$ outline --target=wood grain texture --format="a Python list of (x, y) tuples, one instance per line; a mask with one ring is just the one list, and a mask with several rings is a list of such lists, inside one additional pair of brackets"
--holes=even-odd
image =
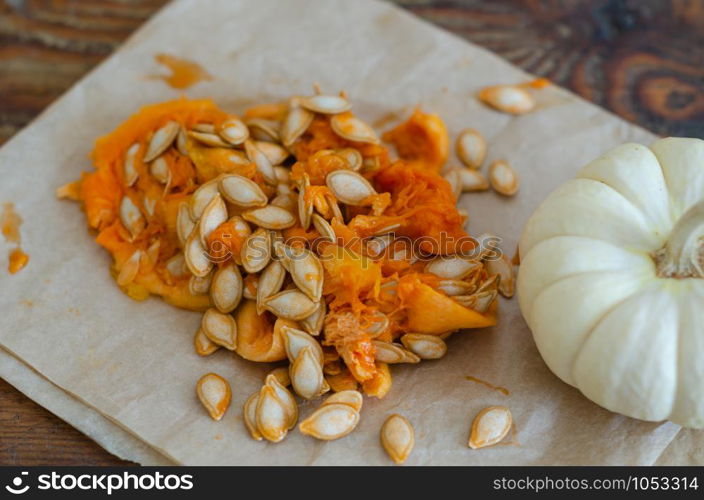
[[(704, 0), (397, 0), (399, 4), (425, 19), (495, 52), (528, 71), (546, 77), (625, 118), (662, 135), (704, 136)], [(0, 143), (8, 139), (111, 52), (167, 0), (0, 0)], [(86, 437), (0, 380), (0, 465), (126, 465)]]

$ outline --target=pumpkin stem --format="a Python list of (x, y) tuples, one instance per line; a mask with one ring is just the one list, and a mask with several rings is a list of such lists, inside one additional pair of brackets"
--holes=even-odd
[(662, 278), (704, 278), (704, 200), (692, 206), (677, 222), (665, 246), (653, 255), (656, 262), (658, 276)]

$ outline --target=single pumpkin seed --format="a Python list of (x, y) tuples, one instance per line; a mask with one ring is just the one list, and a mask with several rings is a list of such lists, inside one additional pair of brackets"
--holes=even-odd
[(300, 323), (304, 330), (310, 335), (317, 336), (321, 333), (323, 326), (326, 313), (326, 302), (321, 300), (318, 304), (314, 312), (300, 321)]
[(370, 318), (371, 324), (365, 328), (365, 332), (372, 338), (376, 338), (387, 330), (390, 324), (390, 321), (387, 315), (380, 311), (375, 311)]
[(188, 156), (188, 150), (187, 143), (188, 141), (186, 132), (182, 126), (179, 126), (179, 130), (177, 134), (176, 141), (176, 146), (177, 150), (180, 154), (184, 156)]
[(208, 237), (216, 229), (222, 224), (228, 220), (228, 213), (227, 208), (220, 194), (216, 194), (205, 208), (198, 225), (199, 232), (199, 236), (204, 247), (206, 246)]
[(294, 363), (304, 348), (310, 347), (316, 359), (321, 366), (324, 364), (324, 353), (319, 343), (309, 334), (301, 330), (287, 326), (283, 326), (281, 330), (287, 355), (290, 363)]
[(429, 262), (425, 267), (424, 272), (434, 274), (441, 278), (459, 280), (469, 275), (482, 264), (478, 261), (465, 259), (455, 256), (437, 258)]
[(192, 274), (196, 276), (203, 277), (209, 273), (213, 267), (213, 263), (210, 258), (199, 236), (199, 229), (197, 224), (186, 241), (184, 247), (185, 263)]
[(213, 420), (219, 421), (224, 415), (230, 405), (231, 397), (231, 391), (230, 386), (226, 380), (220, 376), (214, 373), (208, 373), (199, 379), (197, 386), (197, 394), (199, 399), (210, 415)]
[(276, 143), (280, 142), (279, 131), (279, 123), (275, 121), (258, 118), (252, 118), (245, 121), (245, 122), (249, 129), (250, 135), (254, 140)]
[(459, 177), (459, 184), (462, 192), (470, 192), (483, 191), (489, 189), (489, 182), (480, 171), (468, 168), (460, 168), (456, 170)]
[(362, 168), (364, 159), (360, 151), (354, 148), (342, 148), (333, 150), (336, 154), (346, 160), (350, 169), (359, 172)]
[(268, 375), (265, 380), (265, 384), (273, 388), (277, 396), (287, 411), (287, 428), (290, 429), (294, 428), (298, 420), (298, 406), (292, 393), (280, 382), (276, 376), (272, 375)]
[(243, 421), (252, 438), (260, 442), (263, 438), (257, 426), (256, 419), (256, 410), (259, 398), (259, 392), (254, 392), (246, 401), (243, 407)]
[(516, 194), (519, 188), (519, 179), (517, 174), (507, 161), (503, 160), (497, 160), (492, 163), (489, 169), (489, 180), (492, 187), (496, 192), (505, 196), (512, 196)]
[(125, 286), (133, 282), (139, 271), (140, 263), (143, 253), (141, 250), (137, 250), (123, 263), (117, 278), (117, 282), (119, 286)]
[(474, 284), (465, 281), (452, 279), (445, 279), (440, 281), (438, 285), (438, 289), (444, 293), (449, 296), (463, 295), (467, 294), (471, 294), (475, 288), (476, 288)]
[(304, 173), (303, 177), (298, 186), (299, 190), (297, 202), (298, 215), (300, 224), (303, 229), (307, 230), (310, 225), (313, 211), (313, 205), (312, 200), (308, 200), (306, 194), (307, 191), (310, 186), (310, 180), (308, 174)]
[(501, 255), (500, 259), (486, 260), (485, 265), (487, 272), (491, 275), (499, 275), (498, 290), (503, 296), (509, 298), (513, 296), (515, 291), (515, 283), (513, 266), (512, 264), (506, 255)]
[(160, 156), (151, 162), (149, 167), (150, 173), (159, 183), (164, 184), (169, 184), (171, 174), (168, 163), (163, 156)]
[(287, 167), (278, 165), (274, 167), (274, 171), (277, 178), (278, 184), (291, 184), (291, 170)]
[(295, 289), (289, 289), (281, 292), (268, 298), (264, 301), (265, 308), (276, 315), (290, 320), (297, 321), (311, 315), (317, 306), (317, 303), (311, 300), (306, 294)]
[(354, 411), (360, 412), (363, 404), (363, 396), (358, 390), (346, 390), (344, 391), (336, 392), (325, 399), (321, 406), (332, 404), (346, 404), (356, 410)]
[(158, 261), (160, 253), (161, 241), (157, 239), (153, 242), (149, 246), (146, 251), (146, 255), (152, 265), (155, 265)]
[(471, 128), (462, 130), (457, 138), (456, 145), (456, 151), (459, 158), (466, 166), (472, 169), (479, 169), (484, 161), (487, 153), (487, 144), (482, 134), (478, 131)]
[(378, 137), (372, 128), (364, 122), (350, 113), (343, 113), (332, 116), (330, 121), (331, 127), (337, 135), (345, 139), (355, 142), (360, 142), (376, 144), (380, 142)]
[(495, 109), (506, 113), (515, 114), (523, 114), (532, 110), (535, 106), (535, 100), (531, 94), (521, 87), (510, 85), (495, 85), (483, 89), (479, 92), (478, 97), (482, 102)]
[(226, 200), (240, 207), (250, 208), (251, 207), (262, 207), (267, 204), (268, 198), (257, 183), (245, 177), (235, 174), (228, 174), (221, 177), (219, 181), (219, 190)]
[(265, 384), (261, 389), (259, 394), (255, 412), (255, 417), (256, 427), (264, 438), (271, 442), (279, 442), (284, 439), (287, 433), (290, 414), (290, 409), (277, 397), (275, 389)]
[(332, 242), (336, 242), (336, 235), (332, 227), (323, 217), (316, 213), (314, 213), (311, 220), (315, 228), (321, 236), (323, 238)]
[(453, 297), (454, 300), (462, 305), (483, 315), (489, 308), (496, 298), (499, 293), (495, 290), (490, 290), (488, 291), (476, 292), (471, 295), (462, 295)]
[(256, 300), (256, 294), (258, 286), (259, 276), (256, 274), (248, 274), (248, 276), (243, 280), (244, 284), (243, 291), (243, 298), (250, 300)]
[(265, 229), (259, 228), (244, 241), (241, 253), (241, 259), (244, 269), (249, 273), (255, 273), (261, 271), (269, 262), (271, 258), (271, 234)]
[(214, 306), (222, 313), (229, 313), (236, 309), (240, 302), (242, 297), (244, 288), (242, 276), (237, 265), (231, 262), (229, 262), (217, 270), (214, 274), (210, 290), (210, 296)]
[(389, 364), (408, 363), (420, 363), (420, 358), (415, 354), (407, 350), (401, 345), (394, 343), (371, 340), (376, 350), (375, 358), (377, 361)]
[(468, 446), (473, 449), (478, 449), (494, 445), (503, 440), (510, 430), (512, 425), (512, 416), (510, 412), (507, 408), (500, 406), (492, 406), (484, 409), (477, 414), (472, 423)]
[(128, 196), (124, 196), (121, 201), (119, 213), (121, 222), (130, 234), (132, 240), (136, 239), (145, 228), (146, 226), (146, 221), (140, 210)]
[(177, 135), (180, 129), (180, 125), (174, 121), (169, 121), (155, 132), (150, 141), (145, 154), (144, 153), (143, 161), (147, 164), (159, 156), (170, 147)]
[(203, 277), (199, 277), (194, 275), (191, 276), (189, 282), (189, 292), (193, 295), (198, 295), (207, 294), (210, 290), (213, 278), (213, 273), (212, 271)]
[(125, 155), (124, 162), (123, 171), (124, 169), (125, 182), (128, 187), (133, 185), (137, 180), (139, 176), (135, 163), (136, 161), (136, 156), (140, 146), (139, 143), (135, 143), (128, 149)]
[(195, 190), (190, 198), (189, 205), (192, 220), (197, 221), (200, 219), (206, 207), (219, 193), (218, 183), (219, 179), (216, 178), (206, 182)]
[(246, 154), (250, 161), (255, 164), (257, 170), (263, 177), (266, 183), (272, 185), (276, 185), (277, 181), (273, 166), (266, 155), (256, 147), (253, 141), (247, 139), (244, 144)]
[(356, 427), (359, 421), (359, 413), (349, 405), (340, 403), (323, 405), (319, 408), (299, 425), (300, 432), (321, 440), (334, 440), (345, 436), (353, 431)]
[(447, 351), (447, 346), (443, 340), (436, 336), (416, 333), (409, 333), (402, 336), (400, 340), (405, 347), (422, 359), (438, 359), (443, 357)]
[(227, 148), (232, 147), (230, 143), (227, 142), (213, 131), (214, 132), (204, 132), (192, 130), (186, 134), (190, 137), (203, 144), (207, 146), (214, 147)]
[(291, 382), (289, 372), (289, 367), (285, 366), (282, 366), (275, 368), (268, 373), (266, 377), (270, 376), (275, 377), (278, 381), (283, 387), (287, 387), (291, 385)]
[(337, 361), (325, 363), (323, 367), (323, 372), (325, 376), (338, 375), (342, 372), (342, 365)]
[(170, 257), (166, 262), (165, 267), (171, 276), (177, 279), (182, 278), (188, 276), (190, 272), (185, 259), (184, 253), (180, 252)]
[(314, 113), (302, 107), (298, 98), (290, 99), (288, 112), (281, 126), (280, 133), (280, 138), (282, 143), (285, 147), (289, 147), (308, 129), (314, 118)]
[(216, 128), (214, 124), (210, 123), (197, 123), (192, 126), (191, 130), (198, 132), (210, 134), (215, 134), (216, 132)]
[(218, 132), (221, 138), (228, 143), (232, 145), (239, 145), (249, 138), (249, 129), (242, 121), (235, 117), (230, 117), (221, 123), (218, 129)]
[(219, 345), (224, 347), (229, 350), (234, 351), (237, 346), (237, 328), (235, 320), (231, 315), (222, 313), (214, 308), (210, 308), (205, 313), (202, 319), (201, 326), (205, 334), (210, 340)]
[(200, 356), (207, 356), (219, 349), (219, 346), (210, 340), (205, 334), (202, 328), (199, 327), (194, 337), (194, 345), (196, 353)]
[[(264, 154), (272, 165), (277, 166), (281, 165), (286, 160), (290, 154), (289, 151), (278, 144), (265, 141), (254, 141), (254, 145)], [(276, 173), (276, 167), (273, 168), (278, 181), (278, 176)]]
[(380, 433), (380, 437), (382, 445), (391, 459), (397, 464), (402, 464), (409, 457), (414, 445), (414, 429), (410, 422), (404, 417), (398, 414), (392, 414), (387, 418), (382, 426)]
[(443, 177), (448, 183), (455, 199), (458, 200), (461, 195), (462, 191), (462, 181), (460, 172), (458, 167), (452, 167), (445, 173)]
[[(297, 210), (298, 195), (294, 194), (291, 190), (291, 192), (279, 194), (273, 198), (270, 202), (271, 205), (279, 207), (293, 213)], [(285, 184), (278, 184), (277, 187), (283, 186)]]
[(291, 366), (290, 371), (290, 375), (293, 388), (298, 395), (306, 399), (311, 399), (322, 394), (324, 385), (324, 378), (322, 370), (322, 365), (318, 361), (311, 347), (304, 347), (300, 352)]
[(315, 302), (319, 302), (322, 295), (323, 279), (323, 267), (317, 256), (309, 250), (305, 248), (295, 248), (284, 244), (284, 255), (283, 259), (292, 278), (297, 287)]
[(246, 211), (241, 215), (244, 219), (257, 225), (263, 228), (276, 230), (285, 229), (291, 227), (296, 224), (296, 219), (291, 212), (283, 208), (271, 205)]
[(375, 190), (367, 180), (358, 173), (348, 170), (337, 170), (330, 173), (326, 176), (326, 184), (338, 200), (346, 204), (356, 206), (365, 204), (370, 197), (377, 194)]
[(304, 97), (299, 99), (300, 105), (307, 109), (316, 113), (327, 114), (336, 114), (351, 110), (351, 104), (345, 97), (330, 95), (316, 95), (311, 97)]
[(261, 273), (258, 281), (256, 298), (257, 306), (257, 312), (260, 316), (264, 311), (263, 301), (269, 297), (279, 292), (284, 282), (286, 275), (286, 271), (278, 260), (272, 260)]
[(188, 207), (188, 203), (184, 202), (179, 205), (177, 214), (176, 229), (179, 242), (182, 248), (185, 244), (186, 240), (193, 230), (195, 226), (195, 224), (191, 218), (190, 211)]

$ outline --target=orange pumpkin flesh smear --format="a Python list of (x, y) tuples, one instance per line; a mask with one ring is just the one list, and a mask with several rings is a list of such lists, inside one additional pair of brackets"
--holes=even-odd
[(155, 57), (156, 61), (169, 69), (171, 74), (167, 76), (156, 77), (163, 80), (170, 86), (176, 89), (185, 89), (203, 80), (212, 80), (212, 76), (203, 69), (199, 64), (167, 54), (157, 54)]
[(16, 244), (17, 246), (9, 252), (8, 259), (8, 273), (15, 274), (24, 268), (29, 263), (29, 255), (24, 252), (20, 247), (21, 240), (20, 227), (22, 223), (22, 218), (16, 212), (12, 203), (4, 203), (2, 212), (0, 215), (0, 229), (4, 238), (7, 242)]
[[(377, 360), (373, 340), (390, 342), (409, 332), (440, 335), (460, 329), (489, 327), (496, 323), (496, 300), (483, 314), (464, 306), (440, 290), (441, 279), (424, 271), (426, 262), (398, 257), (398, 239), (377, 256), (369, 252), (368, 239), (393, 229), (394, 237), (420, 242), (419, 249), (433, 255), (451, 255), (473, 249), (474, 244), (463, 228), (463, 219), (457, 210), (453, 192), (439, 172), (448, 157), (448, 135), (441, 118), (418, 110), (406, 121), (383, 136), (394, 145), (400, 158), (392, 161), (386, 145), (354, 141), (339, 136), (332, 128), (330, 115), (316, 114), (309, 126), (288, 149), (292, 155), (285, 163), (292, 181), (285, 191), (266, 183), (264, 172), (253, 162), (231, 160), (238, 149), (243, 159), (242, 146), (208, 145), (188, 136), (179, 146), (176, 141), (160, 155), (170, 171), (166, 185), (156, 179), (143, 159), (155, 131), (174, 121), (186, 132), (196, 127), (217, 133), (218, 127), (232, 117), (207, 100), (178, 100), (147, 106), (97, 142), (92, 157), (96, 170), (56, 192), (62, 197), (82, 200), (89, 228), (96, 231), (96, 242), (110, 252), (113, 258), (112, 274), (120, 279), (122, 291), (139, 301), (153, 294), (178, 307), (201, 311), (213, 306), (208, 294), (191, 294), (190, 272), (177, 267), (184, 244), (177, 234), (177, 219), (181, 204), (190, 203), (196, 188), (221, 175), (236, 174), (253, 180), (270, 201), (290, 193), (298, 200), (299, 183), (307, 178), (310, 184), (301, 200), (330, 224), (324, 239), (316, 226), (304, 227), (300, 220), (277, 233), (292, 246), (311, 248), (323, 266), (323, 299), (328, 307), (319, 341), (344, 362), (343, 372), (327, 377), (333, 390), (361, 386), (367, 394), (382, 398), (392, 385), (390, 366)], [(280, 318), (268, 311), (257, 315), (256, 301), (243, 298), (233, 313), (237, 327), (237, 353), (245, 359), (264, 363), (286, 359), (282, 327), (303, 328), (300, 324)], [(358, 206), (340, 205), (325, 179), (332, 172), (351, 168), (341, 149), (355, 148), (364, 160), (358, 171), (377, 191)], [(239, 264), (245, 241), (232, 218), (215, 226), (201, 242), (215, 269), (230, 261)], [(243, 113), (244, 120), (283, 121), (287, 115), (287, 103), (257, 105)], [(121, 216), (120, 207), (127, 196), (145, 219), (139, 234), (132, 234)], [(242, 273), (247, 297), (255, 297), (259, 273)], [(134, 158), (135, 181), (130, 186), (125, 171), (125, 157), (138, 144)], [(248, 209), (226, 202), (229, 217), (242, 214)], [(389, 318), (382, 331), (376, 331), (380, 315)], [(288, 277), (282, 289), (293, 286)], [(480, 278), (489, 278), (483, 270)]]

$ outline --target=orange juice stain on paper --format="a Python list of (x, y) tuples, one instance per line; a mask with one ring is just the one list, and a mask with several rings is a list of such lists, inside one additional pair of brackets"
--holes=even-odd
[(8, 270), (11, 274), (15, 274), (26, 266), (29, 260), (29, 256), (21, 249), (19, 245), (21, 241), (20, 232), (20, 226), (22, 222), (22, 218), (15, 211), (12, 203), (5, 203), (3, 206), (3, 211), (0, 215), (0, 223), (1, 231), (6, 241), (17, 244), (16, 248), (10, 251), (9, 256)]
[(503, 394), (508, 396), (510, 394), (509, 390), (503, 387), (497, 386), (486, 381), (473, 376), (466, 376), (465, 378), (470, 381), (483, 385), (491, 389), (499, 392)]
[(157, 76), (157, 78), (162, 79), (170, 86), (177, 89), (186, 89), (201, 81), (214, 79), (204, 68), (197, 63), (166, 54), (157, 54), (155, 58), (157, 62), (165, 66), (171, 71), (171, 75)]

